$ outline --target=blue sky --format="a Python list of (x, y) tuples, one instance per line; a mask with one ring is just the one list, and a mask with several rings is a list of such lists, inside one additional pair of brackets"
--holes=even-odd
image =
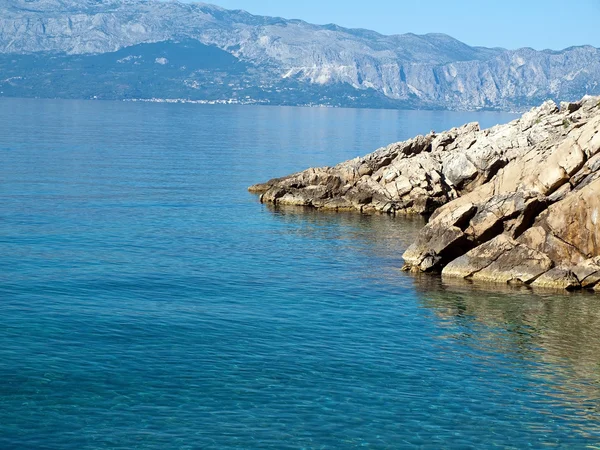
[(448, 34), (468, 44), (492, 47), (498, 46), (507, 48), (530, 47), (538, 49), (560, 49), (575, 45), (590, 44), (600, 48), (600, 0), (462, 0), (458, 1), (446, 0), (413, 1), (391, 0), (218, 0), (204, 0), (229, 9), (243, 9), (255, 14), (296, 18), (319, 24), (335, 23), (341, 26), (372, 29), (387, 34), (440, 32)]

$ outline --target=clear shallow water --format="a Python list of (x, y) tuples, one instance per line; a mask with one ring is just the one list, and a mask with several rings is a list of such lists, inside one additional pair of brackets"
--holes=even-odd
[(333, 164), (412, 135), (480, 119), (485, 126), (512, 119), (510, 115), (415, 112), (12, 100), (0, 99), (0, 448), (118, 449), (233, 448), (596, 448), (600, 442), (600, 341), (600, 299), (590, 295), (558, 295), (445, 283), (434, 277), (415, 277), (399, 272), (401, 254), (423, 224), (421, 220), (319, 213), (295, 209), (268, 209), (245, 191), (248, 185), (313, 165)]

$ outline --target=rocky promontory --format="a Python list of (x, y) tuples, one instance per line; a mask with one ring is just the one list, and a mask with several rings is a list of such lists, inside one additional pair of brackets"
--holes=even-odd
[(431, 215), (429, 222), (403, 256), (406, 270), (425, 272), (441, 271), (444, 276), (491, 282), (518, 283), (537, 286), (569, 289), (600, 288), (600, 97), (587, 97), (578, 102), (557, 105), (550, 101), (510, 123), (483, 130), (475, 123), (441, 133), (432, 133), (386, 147), (364, 157), (345, 162), (334, 167), (316, 168), (250, 187), (250, 192), (261, 193), (261, 201), (274, 204), (300, 205), (329, 210), (356, 210), (364, 213), (413, 214)]

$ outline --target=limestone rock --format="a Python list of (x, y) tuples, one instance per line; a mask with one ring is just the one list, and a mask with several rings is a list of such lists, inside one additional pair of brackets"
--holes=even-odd
[(562, 242), (571, 249), (569, 253), (575, 263), (582, 259), (590, 258), (600, 255), (600, 178), (581, 189), (574, 192), (561, 201), (549, 207), (538, 219), (537, 224), (543, 228), (550, 234)]
[[(334, 167), (316, 168), (253, 186), (249, 191), (262, 194), (261, 202), (277, 204), (303, 205), (321, 209), (339, 209), (339, 205), (363, 212), (384, 212), (394, 214), (430, 214), (445, 204), (481, 189), (475, 196), (490, 197), (490, 188), (494, 195), (526, 190), (549, 195), (569, 182), (570, 177), (581, 171), (591, 152), (597, 152), (600, 142), (594, 123), (588, 124), (598, 111), (589, 100), (560, 110), (550, 101), (527, 113), (521, 119), (482, 131), (476, 122), (440, 133), (432, 133), (390, 145), (366, 156), (341, 163)], [(579, 124), (576, 141), (565, 139), (563, 123), (568, 117)]]
[(581, 108), (581, 104), (579, 103), (561, 102), (560, 106), (560, 110), (565, 112), (572, 113), (576, 111)]
[(502, 234), (497, 237), (477, 247), (451, 262), (443, 269), (442, 276), (465, 278), (470, 278), (476, 273), (488, 267), (499, 258), (514, 248), (517, 244), (512, 238)]
[(532, 283), (532, 286), (537, 287), (565, 290), (574, 290), (582, 286), (576, 276), (569, 270), (561, 268), (554, 268), (543, 274)]
[[(424, 256), (437, 258), (445, 276), (467, 278), (489, 282), (519, 282), (531, 285), (564, 289), (589, 288), (596, 286), (600, 278), (595, 258), (600, 255), (600, 111), (589, 106), (590, 100), (583, 100), (575, 106), (563, 106), (562, 111), (573, 119), (577, 113), (577, 124), (561, 135), (545, 141), (543, 146), (533, 146), (512, 160), (487, 182), (438, 209), (417, 240), (407, 251), (407, 264), (414, 270), (418, 269)], [(460, 239), (433, 242), (444, 228), (445, 216), (452, 217), (452, 212), (466, 204), (475, 206), (476, 212), (462, 228), (461, 242), (466, 254), (450, 261), (444, 255), (455, 255), (460, 250), (456, 244)], [(528, 130), (536, 126), (543, 111), (555, 116), (553, 105), (548, 103), (541, 108), (525, 115), (521, 121), (524, 130)]]
[(517, 283), (530, 284), (553, 267), (553, 262), (544, 254), (521, 244), (516, 244), (513, 248), (503, 253), (494, 261), (488, 266), (473, 274), (471, 278), (478, 281), (506, 283)]
[(596, 257), (584, 261), (579, 264), (573, 268), (573, 272), (579, 281), (582, 288), (592, 288), (600, 283), (600, 257)]
[(452, 154), (442, 157), (443, 175), (450, 184), (459, 188), (463, 186), (465, 182), (473, 180), (478, 175), (479, 171), (477, 167), (469, 160), (465, 154), (461, 153), (457, 154)]
[(441, 216), (437, 219), (433, 219), (425, 228), (419, 237), (418, 241), (410, 247), (403, 256), (406, 263), (409, 267), (413, 267), (425, 272), (439, 269), (441, 264), (445, 264), (449, 258), (456, 253), (460, 254), (470, 245), (466, 236), (462, 229), (476, 211), (475, 205), (467, 204), (456, 209), (450, 214)]
[(431, 213), (430, 220), (403, 256), (406, 270), (421, 272), (442, 271), (444, 277), (455, 277), (490, 282), (513, 283), (564, 289), (600, 289), (600, 97), (586, 97), (580, 101), (561, 105), (560, 109), (550, 101), (508, 124), (481, 131), (475, 123), (441, 133), (432, 133), (386, 147), (364, 157), (345, 162), (331, 168), (312, 169), (252, 187), (252, 191), (262, 193), (262, 202), (295, 204), (327, 209), (352, 209), (363, 212), (382, 212), (392, 214)]

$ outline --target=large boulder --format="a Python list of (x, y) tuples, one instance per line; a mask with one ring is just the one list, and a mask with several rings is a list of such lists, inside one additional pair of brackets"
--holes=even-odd
[[(535, 286), (565, 289), (594, 288), (600, 281), (600, 152), (600, 104), (584, 100), (575, 106), (564, 106), (561, 110), (569, 113), (563, 124), (563, 133), (541, 147), (532, 148), (500, 170), (491, 180), (459, 198), (439, 208), (416, 240), (404, 254), (407, 270), (428, 271), (443, 268), (443, 276), (506, 283), (518, 282)], [(454, 210), (462, 210), (466, 204), (476, 210), (454, 235), (452, 239), (437, 240), (437, 236), (449, 230), (446, 222), (454, 220)]]

